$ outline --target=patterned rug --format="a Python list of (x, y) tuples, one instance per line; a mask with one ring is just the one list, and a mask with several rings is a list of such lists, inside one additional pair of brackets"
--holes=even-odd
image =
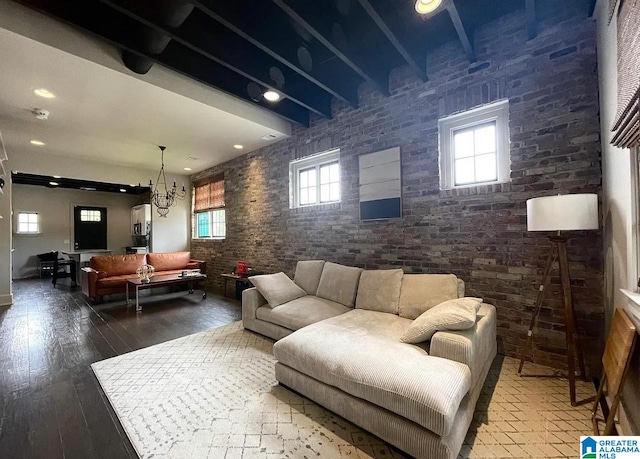
[(164, 343), (92, 364), (92, 368), (140, 458), (190, 458), (223, 459), (279, 458), (402, 458), (400, 453), (342, 418), (276, 384), (274, 369), (273, 341), (242, 329), (241, 321), (232, 324)]
[[(143, 458), (205, 458), (209, 459), (294, 458), (403, 458), (402, 454), (375, 437), (325, 409), (277, 384), (274, 372), (273, 341), (242, 329), (241, 322), (232, 324), (157, 345), (93, 364), (94, 371), (139, 456)], [(516, 374), (518, 360), (499, 356), (495, 361), (487, 378), (459, 458), (569, 458), (578, 455), (579, 436), (591, 434), (590, 402), (573, 408), (568, 402), (568, 385), (566, 379), (521, 377)], [(577, 382), (578, 396), (582, 401), (594, 395), (592, 384)], [(525, 374), (555, 374), (550, 368), (527, 364)]]

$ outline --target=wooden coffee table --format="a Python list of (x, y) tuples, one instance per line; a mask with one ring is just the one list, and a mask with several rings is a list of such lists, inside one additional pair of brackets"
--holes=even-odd
[[(200, 274), (188, 276), (182, 276), (178, 274), (173, 274), (169, 275), (161, 275), (152, 277), (148, 283), (144, 283), (140, 278), (131, 279), (127, 280), (126, 287), (126, 293), (127, 305), (132, 304), (129, 295), (129, 288), (135, 288), (135, 298), (136, 312), (143, 310), (139, 303), (139, 290), (178, 285), (187, 285), (189, 288), (189, 294), (192, 294), (194, 290), (194, 286), (205, 281), (208, 277), (204, 274)], [(205, 289), (203, 289), (202, 299), (205, 299), (207, 295)]]

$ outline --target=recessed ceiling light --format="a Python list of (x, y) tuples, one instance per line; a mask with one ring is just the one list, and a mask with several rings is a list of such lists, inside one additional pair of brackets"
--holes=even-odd
[(41, 88), (34, 90), (34, 93), (39, 96), (45, 98), (55, 98), (56, 96), (52, 93), (46, 89), (42, 88)]
[(128, 191), (126, 189), (122, 188), (121, 187), (120, 192), (126, 193)]
[(58, 186), (59, 184), (58, 182), (50, 181), (49, 184), (53, 186)]
[(130, 187), (134, 187), (137, 185), (131, 184), (129, 184)]
[(52, 175), (54, 176), (52, 177), (58, 179), (62, 177), (58, 175), (57, 175)]
[(187, 171), (191, 171), (192, 169), (193, 168), (185, 167), (184, 170)]
[(265, 99), (271, 102), (274, 102), (279, 100), (280, 98), (280, 94), (275, 91), (271, 90), (266, 90), (263, 95)]
[(44, 142), (37, 140), (31, 140), (30, 143), (34, 145), (40, 146), (44, 146), (45, 144)]
[(434, 11), (439, 7), (443, 0), (417, 0), (415, 6), (416, 11), (420, 14), (426, 14), (430, 13)]
[(232, 146), (234, 147), (234, 148), (239, 150), (244, 148), (244, 146), (240, 144), (236, 144)]

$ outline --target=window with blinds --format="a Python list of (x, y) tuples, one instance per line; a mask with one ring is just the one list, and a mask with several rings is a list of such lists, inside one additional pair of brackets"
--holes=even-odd
[(217, 178), (210, 181), (195, 184), (193, 195), (193, 238), (215, 238), (220, 239), (226, 237), (225, 200), (224, 178)]
[[(640, 18), (640, 0), (620, 0), (617, 20), (618, 30), (618, 94), (617, 113), (613, 128), (614, 133), (611, 143), (616, 146), (623, 148), (628, 148), (640, 146)], [(616, 2), (612, 2), (615, 8)]]

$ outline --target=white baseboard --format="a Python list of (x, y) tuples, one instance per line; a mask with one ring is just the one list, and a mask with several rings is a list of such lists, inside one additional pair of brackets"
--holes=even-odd
[(3, 294), (5, 295), (0, 295), (0, 306), (10, 306), (12, 303), (13, 305), (13, 298), (12, 294)]

